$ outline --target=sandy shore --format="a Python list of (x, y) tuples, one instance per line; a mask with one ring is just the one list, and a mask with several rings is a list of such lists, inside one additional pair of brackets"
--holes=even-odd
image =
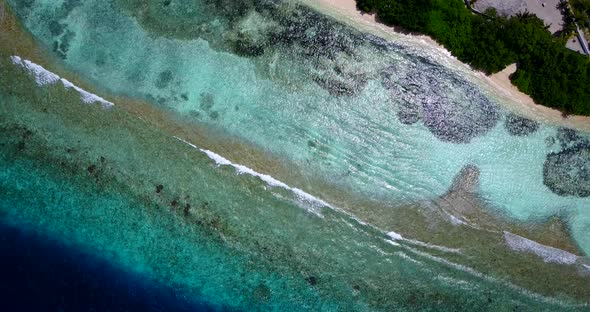
[(300, 1), (325, 13), (331, 13), (331, 15), (339, 20), (352, 24), (358, 28), (385, 36), (393, 34), (399, 36), (406, 37), (410, 37), (419, 41), (425, 42), (431, 47), (435, 47), (438, 49), (445, 49), (441, 45), (431, 38), (425, 35), (406, 35), (395, 31), (393, 28), (377, 22), (374, 14), (367, 14), (362, 12), (357, 9), (355, 0), (302, 0)]
[[(516, 70), (516, 65), (512, 64), (502, 71), (487, 77), (483, 72), (472, 71), (472, 75), (485, 87), (499, 97), (501, 103), (508, 110), (528, 118), (552, 125), (569, 127), (586, 132), (590, 132), (590, 117), (580, 116), (571, 116), (564, 118), (561, 112), (535, 103), (531, 97), (518, 90), (509, 79), (510, 74)], [(428, 49), (445, 50), (452, 60), (458, 62), (447, 50), (431, 38), (423, 35), (417, 36), (398, 33), (392, 28), (377, 22), (374, 15), (361, 13), (356, 7), (356, 0), (301, 0), (305, 3), (357, 28), (388, 38), (394, 35), (397, 40), (407, 39), (423, 45)]]
[(512, 73), (516, 71), (516, 64), (512, 64), (502, 71), (490, 76), (482, 76), (487, 82), (499, 92), (504, 93), (504, 96), (508, 98), (508, 109), (527, 116), (535, 120), (541, 119), (547, 123), (574, 128), (584, 131), (590, 131), (590, 117), (582, 116), (569, 116), (565, 119), (560, 111), (535, 103), (531, 97), (519, 91), (517, 87), (512, 84), (509, 77)]

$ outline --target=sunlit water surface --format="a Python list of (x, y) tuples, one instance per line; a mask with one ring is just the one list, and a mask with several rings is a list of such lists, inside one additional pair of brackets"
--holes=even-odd
[[(10, 224), (27, 224), (90, 250), (114, 263), (182, 289), (215, 306), (244, 309), (316, 310), (467, 309), (584, 309), (588, 299), (588, 261), (583, 257), (590, 252), (590, 146), (588, 134), (526, 119), (506, 112), (494, 97), (472, 80), (425, 51), (358, 31), (291, 1), (100, 1), (8, 0), (11, 9), (58, 68), (112, 99), (135, 98), (136, 104), (101, 102), (88, 106), (79, 102), (92, 102), (80, 90), (60, 81), (39, 81), (43, 70), (3, 47), (0, 121), (3, 130), (0, 179), (2, 217)], [(499, 225), (489, 234), (477, 220), (461, 219), (462, 206), (449, 213), (440, 202), (463, 168), (471, 168), (479, 176), (469, 205), (528, 227), (557, 216), (573, 241), (572, 261), (549, 261), (533, 248), (510, 253)], [(210, 141), (205, 151), (183, 133), (160, 129), (122, 105), (140, 113), (154, 106), (172, 122), (202, 128), (220, 137), (212, 142), (237, 141), (256, 152), (221, 156), (223, 149)], [(405, 230), (423, 238), (446, 230), (468, 250), (439, 247), (385, 233)], [(537, 267), (562, 278), (551, 285), (532, 275)], [(282, 164), (281, 171), (251, 155), (266, 155)], [(504, 266), (489, 263), (494, 254), (506, 255)], [(259, 171), (251, 170), (242, 163), (255, 165)]]

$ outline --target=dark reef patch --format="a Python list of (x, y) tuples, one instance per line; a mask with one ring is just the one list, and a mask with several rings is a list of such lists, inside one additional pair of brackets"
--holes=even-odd
[(214, 105), (215, 103), (213, 94), (208, 92), (204, 92), (200, 94), (200, 103), (199, 105), (200, 109), (205, 110), (203, 111), (209, 112)]
[(339, 54), (352, 56), (356, 54), (355, 50), (357, 46), (365, 41), (362, 35), (352, 32), (345, 32), (341, 30), (345, 27), (329, 19), (302, 6), (298, 6), (292, 10), (291, 14), (281, 14), (277, 15), (277, 21), (281, 26), (280, 31), (273, 33), (270, 41), (274, 44), (279, 43), (286, 46), (299, 46), (304, 54), (308, 56), (323, 57), (334, 60)]
[(405, 102), (400, 104), (398, 113), (397, 114), (399, 121), (403, 124), (410, 125), (415, 123), (421, 120), (421, 108), (419, 104), (414, 102)]
[(240, 56), (249, 57), (255, 57), (262, 56), (265, 52), (265, 46), (248, 37), (249, 36), (241, 32), (237, 34), (235, 39), (231, 41), (231, 46), (234, 53)]
[(317, 285), (318, 281), (318, 280), (315, 276), (311, 276), (307, 278), (306, 277), (306, 281), (307, 281), (309, 285), (313, 286)]
[(56, 21), (51, 21), (49, 24), (49, 30), (52, 36), (56, 37), (62, 34), (64, 30), (65, 26), (60, 23)]
[[(389, 90), (391, 98), (402, 103), (399, 107), (398, 118), (403, 124), (412, 124), (421, 120), (434, 136), (443, 141), (455, 143), (468, 143), (474, 138), (482, 135), (494, 127), (497, 123), (500, 117), (497, 107), (484, 96), (475, 86), (440, 66), (434, 65), (424, 67), (415, 65), (404, 71), (394, 65), (384, 69), (381, 73), (381, 80), (383, 87)], [(447, 77), (448, 83), (441, 82), (440, 77)]]
[(539, 124), (535, 121), (522, 117), (513, 114), (509, 114), (506, 118), (505, 123), (505, 127), (509, 134), (513, 136), (525, 136), (532, 133), (536, 132), (539, 128)]
[(435, 136), (443, 141), (455, 143), (469, 143), (472, 139), (485, 133), (495, 126), (499, 117), (497, 110), (482, 94), (471, 93), (475, 98), (471, 101), (464, 102), (460, 101), (456, 102), (443, 98), (437, 101), (429, 101), (423, 102), (423, 118), (424, 124)]
[(476, 193), (480, 183), (480, 169), (476, 166), (472, 164), (466, 164), (454, 178), (449, 192), (457, 192)]
[(543, 169), (543, 182), (551, 191), (561, 196), (567, 196), (586, 197), (590, 196), (590, 144), (581, 143), (575, 146), (567, 148), (559, 152), (548, 154)]
[(169, 86), (170, 83), (173, 79), (173, 75), (172, 71), (168, 70), (165, 70), (159, 74), (156, 80), (155, 85), (158, 89), (163, 89)]
[[(215, 99), (213, 94), (208, 92), (204, 92), (200, 94), (200, 103), (199, 105), (200, 109), (207, 113), (208, 117), (214, 120), (218, 119), (220, 115), (218, 111), (212, 110), (212, 109), (215, 104)], [(197, 115), (193, 117), (199, 117), (200, 115), (197, 111)]]
[(583, 144), (590, 145), (590, 141), (589, 141), (578, 134), (575, 130), (568, 128), (562, 128), (557, 129), (556, 139), (560, 144), (562, 149), (564, 149), (576, 145)]
[[(356, 68), (342, 68), (342, 58), (359, 60), (364, 56), (357, 53), (358, 45), (367, 44), (380, 48), (384, 48), (384, 41), (377, 38), (353, 30), (303, 5), (276, 0), (244, 1), (206, 0), (195, 3), (187, 1), (186, 3), (161, 1), (117, 0), (128, 13), (136, 18), (142, 27), (155, 36), (182, 39), (193, 39), (200, 38), (206, 40), (213, 49), (232, 53), (244, 57), (253, 58), (280, 55), (290, 60), (305, 59), (310, 73), (310, 78), (333, 95), (340, 96), (351, 96), (357, 94), (368, 83), (367, 75)], [(199, 12), (216, 12), (205, 16)]]
[(29, 11), (34, 5), (36, 1), (37, 0), (19, 0), (21, 1), (16, 1), (16, 8), (19, 13), (24, 17), (28, 16), (29, 12)]
[(342, 81), (338, 79), (332, 79), (328, 77), (318, 75), (312, 79), (322, 88), (329, 92), (333, 96), (352, 96), (358, 93), (366, 83), (366, 80), (354, 81)]
[(270, 288), (263, 283), (262, 283), (255, 287), (253, 291), (253, 296), (256, 300), (265, 302), (269, 300), (271, 297), (271, 292)]
[(71, 40), (75, 37), (75, 33), (69, 30), (65, 30), (65, 32), (53, 42), (53, 52), (57, 54), (60, 58), (65, 59), (67, 58), (67, 53), (69, 50)]
[(64, 1), (63, 2), (62, 9), (65, 11), (66, 15), (70, 13), (72, 10), (81, 5), (82, 0), (66, 0)]

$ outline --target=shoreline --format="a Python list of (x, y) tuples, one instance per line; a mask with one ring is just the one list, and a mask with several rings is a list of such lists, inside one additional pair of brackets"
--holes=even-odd
[(563, 117), (562, 112), (552, 108), (538, 104), (528, 95), (522, 92), (510, 82), (509, 76), (516, 70), (516, 65), (512, 64), (500, 72), (487, 76), (483, 72), (473, 69), (468, 65), (458, 60), (443, 46), (427, 35), (417, 35), (401, 33), (394, 28), (378, 22), (374, 14), (363, 13), (357, 9), (355, 0), (300, 0), (301, 2), (352, 26), (362, 31), (366, 31), (389, 39), (410, 41), (425, 46), (431, 49), (435, 49), (450, 57), (447, 61), (461, 64), (465, 71), (482, 86), (498, 98), (501, 105), (508, 111), (519, 114), (524, 117), (551, 125), (571, 128), (590, 133), (590, 116), (571, 115), (566, 118)]
[(483, 79), (498, 92), (504, 92), (502, 96), (507, 97), (506, 108), (511, 111), (525, 115), (525, 117), (531, 116), (532, 119), (540, 119), (546, 123), (558, 126), (564, 126), (587, 132), (590, 131), (590, 116), (572, 115), (564, 117), (561, 111), (542, 105), (538, 104), (528, 95), (522, 92), (514, 85), (510, 81), (509, 76), (516, 71), (516, 64), (512, 64), (503, 70), (497, 73), (487, 76), (481, 73)]

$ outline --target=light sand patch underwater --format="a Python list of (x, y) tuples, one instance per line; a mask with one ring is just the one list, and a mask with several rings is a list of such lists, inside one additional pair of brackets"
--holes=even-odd
[[(154, 53), (180, 46), (179, 58), (145, 66), (152, 79), (130, 72), (109, 74), (124, 53), (116, 48), (106, 57), (98, 46), (93, 49), (99, 63), (83, 65), (76, 51), (89, 51), (80, 31), (71, 39), (64, 38), (65, 27), (57, 39), (70, 41), (64, 58), (56, 62), (33, 48), (14, 52), (27, 35), (12, 37), (19, 30), (14, 25), (1, 35), (2, 127), (4, 134), (2, 189), (9, 194), (2, 206), (2, 215), (18, 223), (28, 223), (86, 247), (128, 269), (151, 275), (163, 282), (179, 284), (217, 304), (244, 309), (308, 309), (379, 310), (427, 308), (452, 311), (457, 306), (496, 309), (586, 309), (589, 288), (585, 267), (584, 206), (588, 199), (582, 196), (562, 196), (554, 192), (584, 194), (568, 184), (544, 186), (543, 167), (548, 154), (567, 155), (573, 164), (583, 163), (584, 134), (514, 120), (478, 91), (462, 94), (454, 89), (464, 82), (443, 67), (413, 59), (395, 47), (370, 36), (358, 49), (374, 53), (362, 61), (378, 70), (363, 77), (338, 76), (331, 81), (304, 75), (305, 65), (332, 73), (333, 67), (354, 68), (359, 55), (346, 45), (324, 55), (315, 55), (322, 62), (309, 65), (298, 51), (287, 68), (285, 52), (262, 44), (263, 54), (244, 56), (244, 44), (252, 54), (252, 42), (242, 42), (239, 49), (223, 42), (208, 45), (206, 39), (137, 37), (151, 45)], [(117, 103), (107, 111), (97, 105), (83, 105), (78, 90), (56, 84), (35, 87), (35, 76), (20, 65), (25, 59), (57, 72), (82, 89)], [(575, 256), (575, 263), (547, 262), (529, 249), (515, 252), (505, 240), (503, 230)], [(280, 22), (295, 25), (308, 18), (320, 24), (315, 41), (331, 46), (331, 31), (342, 31), (345, 40), (348, 30), (307, 10), (278, 5), (280, 9), (304, 15), (301, 21)], [(438, 117), (459, 107), (457, 130), (437, 125)], [(399, 91), (414, 83), (420, 86), (442, 74), (449, 75), (431, 90)], [(337, 207), (347, 212), (313, 206), (322, 217), (301, 208), (301, 194), (321, 205)], [(446, 106), (421, 105), (423, 91), (448, 102)], [(72, 9), (94, 23), (103, 23), (85, 9), (96, 7), (90, 2)], [(196, 47), (206, 52), (197, 65), (182, 58)], [(394, 65), (375, 61), (374, 43), (380, 46)], [(479, 102), (476, 115), (465, 115), (461, 100)], [(124, 92), (129, 83), (138, 84), (153, 97)], [(224, 67), (233, 64), (246, 73), (233, 81)], [(119, 93), (106, 83), (105, 76), (122, 85)], [(115, 19), (134, 19), (103, 10), (99, 12)], [(210, 153), (202, 153), (175, 138), (181, 138)], [(43, 33), (32, 31), (43, 47)], [(171, 65), (180, 60), (187, 73)], [(295, 80), (283, 80), (290, 69)], [(133, 81), (117, 80), (117, 75), (131, 77)], [(17, 55), (22, 59), (18, 65), (9, 57)], [(42, 198), (49, 192), (65, 195)], [(58, 21), (76, 22), (66, 15)], [(194, 85), (195, 94), (182, 92)], [(540, 283), (539, 275), (554, 282)], [(24, 181), (18, 188), (9, 181)], [(530, 202), (540, 203), (533, 211)]]

